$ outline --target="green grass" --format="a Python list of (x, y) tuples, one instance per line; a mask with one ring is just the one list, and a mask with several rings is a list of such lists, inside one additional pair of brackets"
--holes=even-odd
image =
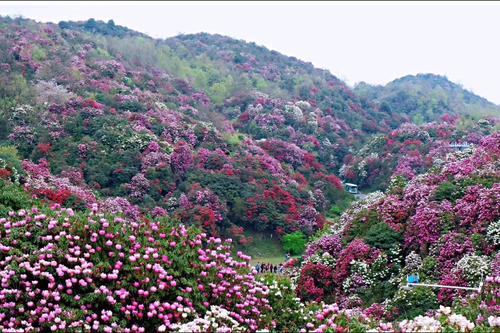
[(250, 264), (254, 266), (259, 262), (268, 263), (275, 265), (278, 265), (285, 262), (285, 258), (284, 256), (280, 256), (278, 257), (268, 257), (256, 258), (252, 257), (251, 261), (250, 259)]
[(235, 247), (235, 251), (241, 251), (248, 255), (252, 257), (251, 264), (255, 264), (258, 262), (264, 262), (268, 263), (277, 264), (281, 263), (285, 261), (285, 252), (282, 247), (281, 242), (275, 235), (271, 238), (270, 233), (266, 233), (248, 230), (247, 230), (244, 235), (253, 237), (253, 241), (251, 245), (245, 247), (239, 245)]

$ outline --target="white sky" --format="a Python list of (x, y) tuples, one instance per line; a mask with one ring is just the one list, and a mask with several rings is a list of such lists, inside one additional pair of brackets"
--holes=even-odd
[(351, 85), (361, 81), (378, 84), (384, 84), (394, 79), (408, 74), (427, 73), (441, 74), (495, 103), (500, 104), (500, 3), (471, 2), (447, 3), (402, 3), (386, 2), (348, 3), (274, 2), (270, 3), (230, 2), (193, 2), (189, 3), (157, 2), (0, 2), (0, 15), (18, 15), (44, 22), (58, 22), (62, 20), (84, 20), (93, 18), (106, 21), (112, 19), (116, 23), (158, 38), (166, 38), (182, 33), (210, 32), (254, 42), (287, 55), (296, 57), (328, 70)]

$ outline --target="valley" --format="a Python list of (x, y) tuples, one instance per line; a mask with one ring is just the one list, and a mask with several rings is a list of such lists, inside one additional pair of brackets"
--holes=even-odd
[[(182, 332), (491, 332), (499, 329), (500, 257), (500, 107), (437, 74), (408, 75), (382, 86), (361, 83), (351, 87), (329, 71), (258, 45), (220, 35), (203, 33), (156, 39), (114, 23), (91, 19), (79, 22), (41, 23), (30, 19), (0, 16), (0, 331), (117, 332), (177, 331)], [(254, 268), (261, 262), (283, 266), (283, 273), (260, 273)], [(410, 275), (423, 284), (444, 285), (452, 288), (407, 287)]]

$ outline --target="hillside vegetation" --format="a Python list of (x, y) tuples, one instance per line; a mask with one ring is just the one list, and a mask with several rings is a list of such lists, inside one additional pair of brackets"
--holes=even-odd
[[(176, 331), (212, 332), (275, 331), (293, 332), (436, 331), (489, 332), (499, 328), (498, 301), (500, 276), (499, 107), (440, 76), (425, 74), (398, 79), (385, 86), (358, 85), (353, 89), (327, 71), (252, 43), (204, 33), (158, 40), (109, 21), (39, 23), (25, 18), (0, 18), (0, 331), (123, 332)], [(407, 275), (418, 274), (423, 282), (482, 288), (477, 292), (404, 287)], [(278, 264), (287, 250), (297, 254), (285, 264), (285, 274), (258, 274), (252, 265), (258, 259)], [(357, 183), (362, 194), (354, 196), (344, 190), (345, 181)]]

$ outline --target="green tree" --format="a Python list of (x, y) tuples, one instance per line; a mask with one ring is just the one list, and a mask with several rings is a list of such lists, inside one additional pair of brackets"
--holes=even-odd
[(290, 252), (292, 254), (297, 255), (303, 253), (306, 247), (307, 240), (304, 234), (300, 231), (297, 231), (283, 236), (283, 247), (286, 252)]
[(377, 248), (385, 250), (389, 249), (398, 244), (403, 240), (402, 235), (398, 233), (392, 229), (384, 222), (383, 222), (372, 225), (366, 234), (365, 239), (368, 244)]
[(5, 217), (11, 211), (16, 211), (20, 209), (25, 209), (29, 208), (32, 204), (32, 202), (28, 195), (21, 186), (13, 184), (7, 181), (0, 180), (0, 217)]

